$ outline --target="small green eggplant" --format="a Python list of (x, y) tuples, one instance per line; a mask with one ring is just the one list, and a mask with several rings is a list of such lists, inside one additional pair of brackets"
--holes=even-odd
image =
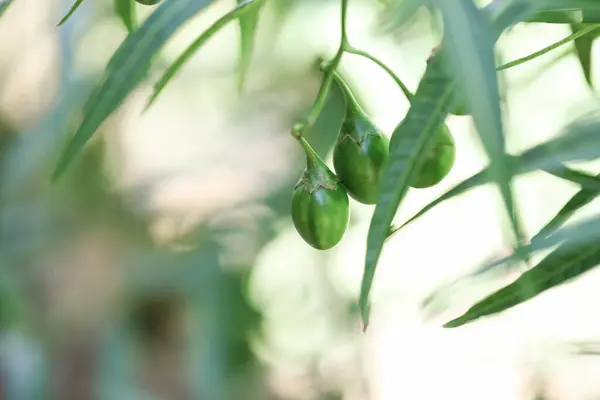
[(136, 0), (139, 4), (146, 5), (154, 5), (158, 4), (161, 0)]
[(434, 186), (443, 180), (448, 174), (454, 165), (456, 153), (455, 143), (451, 133), (444, 124), (439, 131), (435, 143), (423, 163), (420, 169), (411, 182), (411, 186), (415, 188), (426, 188)]
[(346, 188), (349, 195), (358, 201), (365, 204), (375, 204), (379, 191), (379, 186), (389, 158), (389, 139), (373, 124), (357, 102), (350, 90), (336, 73), (336, 79), (346, 98), (346, 113), (333, 153), (334, 170)]
[(303, 138), (298, 138), (304, 149), (307, 157), (307, 166), (295, 187), (295, 191), (292, 201), (292, 218), (296, 229), (300, 235), (308, 244), (317, 249), (324, 250), (332, 248), (340, 242), (348, 226), (350, 215), (349, 200), (346, 191), (336, 175), (331, 171)]

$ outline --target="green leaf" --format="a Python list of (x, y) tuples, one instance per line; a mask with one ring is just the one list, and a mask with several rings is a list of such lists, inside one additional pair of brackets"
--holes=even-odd
[[(580, 161), (593, 159), (600, 156), (600, 139), (597, 134), (600, 129), (600, 119), (596, 120), (584, 117), (567, 126), (563, 135), (534, 147), (516, 156), (512, 156), (512, 163), (515, 175), (531, 172), (540, 169), (557, 174), (565, 168), (561, 163), (572, 161)], [(441, 203), (465, 192), (490, 182), (489, 167), (456, 185), (451, 189), (427, 205), (411, 218), (398, 228), (394, 228), (390, 234), (396, 232), (417, 219)]]
[(600, 191), (600, 176), (593, 176), (586, 173), (571, 169), (565, 166), (560, 166), (546, 169), (542, 169), (546, 172), (552, 175), (561, 179), (569, 181), (578, 185), (585, 189), (593, 191)]
[[(238, 89), (241, 93), (243, 91), (246, 78), (251, 62), (252, 57), (254, 50), (254, 46), (256, 31), (261, 5), (265, 3), (259, 2), (256, 7), (253, 7), (238, 17), (240, 32), (240, 50), (238, 64)], [(238, 6), (242, 6), (249, 1), (246, 0), (237, 0)]]
[[(575, 49), (577, 53), (578, 59), (583, 71), (584, 76), (589, 86), (593, 88), (592, 75), (591, 77), (592, 69), (592, 53), (593, 41), (599, 36), (596, 34), (590, 34), (577, 38), (574, 42)], [(585, 24), (573, 23), (569, 25), (574, 35), (575, 34), (585, 28)]]
[(70, 17), (78, 8), (83, 2), (83, 0), (76, 0), (72, 7), (71, 8), (67, 13), (60, 21), (58, 24), (58, 26), (60, 26), (67, 21)]
[(421, 166), (424, 159), (423, 155), (427, 153), (435, 141), (436, 135), (445, 120), (450, 102), (453, 85), (444, 68), (443, 60), (439, 57), (433, 57), (428, 62), (427, 68), (414, 96), (411, 100), (411, 105), (405, 119), (395, 128), (390, 141), (390, 160), (381, 182), (380, 192), (370, 225), (367, 240), (367, 250), (359, 300), (359, 306), (365, 330), (369, 321), (369, 296), (375, 273), (376, 266), (391, 224), (397, 209), (408, 191), (411, 180)]
[(6, 11), (12, 2), (12, 0), (1, 0), (0, 3), (0, 17)]
[(517, 240), (517, 248), (524, 242), (524, 236), (514, 200), (511, 186), (512, 170), (508, 165), (509, 159), (505, 151), (505, 143), (500, 105), (500, 99), (496, 72), (494, 48), (496, 37), (486, 15), (477, 8), (472, 0), (464, 0), (451, 2), (446, 0), (437, 0), (436, 3), (443, 16), (445, 35), (442, 50), (451, 63), (458, 85), (463, 93), (483, 145), (490, 159), (490, 174), (497, 184), (503, 199), (505, 207), (509, 215), (513, 231)]
[[(551, 288), (555, 287), (575, 278), (600, 264), (600, 248), (597, 242), (597, 238), (600, 233), (598, 226), (600, 220), (596, 219), (592, 221), (596, 231), (594, 240), (573, 243), (565, 242), (533, 268), (520, 276), (517, 280), (492, 294), (475, 304), (463, 315), (445, 324), (445, 328), (454, 328), (484, 317), (504, 311), (528, 300)], [(534, 290), (525, 290), (532, 286)], [(592, 227), (591, 223), (587, 223)]]
[(120, 18), (130, 34), (132, 32), (136, 29), (137, 22), (136, 15), (135, 0), (115, 0), (115, 9), (117, 14)]
[(220, 18), (197, 38), (171, 65), (154, 86), (154, 91), (146, 106), (146, 109), (152, 105), (165, 87), (175, 75), (199, 48), (207, 42), (213, 35), (230, 22), (255, 9), (259, 7), (264, 0), (248, 0), (239, 4), (232, 10)]
[[(575, 194), (547, 224), (532, 238), (531, 242), (536, 242), (548, 236), (562, 225), (577, 211), (593, 201), (596, 198), (600, 195), (600, 188), (582, 188), (579, 192)], [(600, 181), (600, 174), (595, 177), (595, 178)]]
[(70, 163), (92, 136), (100, 125), (126, 98), (129, 94), (145, 77), (153, 57), (180, 27), (192, 17), (209, 4), (211, 0), (165, 0), (145, 21), (139, 28), (128, 36), (112, 57), (107, 66), (104, 77), (100, 85), (91, 96), (85, 107), (83, 120), (59, 160), (58, 164), (53, 173), (52, 179), (56, 180), (62, 175)]

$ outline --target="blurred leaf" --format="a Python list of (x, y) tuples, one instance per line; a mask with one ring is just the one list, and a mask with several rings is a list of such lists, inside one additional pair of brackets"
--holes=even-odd
[[(256, 6), (249, 9), (244, 13), (238, 17), (240, 32), (240, 51), (238, 65), (238, 90), (242, 93), (254, 50), (254, 45), (257, 26), (261, 7), (264, 2), (258, 1)], [(237, 0), (238, 7), (242, 6), (248, 2), (248, 0)]]
[(103, 121), (124, 101), (129, 94), (145, 77), (153, 57), (171, 36), (188, 20), (209, 4), (209, 0), (172, 0), (163, 2), (145, 21), (141, 27), (129, 35), (113, 55), (107, 66), (104, 78), (85, 106), (83, 121), (60, 158), (51, 178), (55, 180), (61, 176), (69, 164), (91, 137)]
[[(512, 156), (511, 164), (515, 174), (527, 173), (539, 169), (543, 169), (547, 172), (551, 171), (564, 170), (563, 162), (588, 160), (600, 157), (600, 152), (598, 148), (600, 144), (597, 133), (600, 128), (600, 120), (594, 122), (584, 118), (571, 124), (565, 128), (565, 134), (559, 137), (536, 146), (516, 156)], [(490, 182), (489, 167), (456, 185), (451, 189), (430, 203), (398, 228), (394, 229), (392, 233), (396, 232), (417, 219), (436, 206), (445, 201), (472, 189)]]
[(422, 0), (404, 0), (395, 3), (382, 1), (381, 3), (384, 7), (384, 11), (381, 18), (379, 31), (382, 33), (389, 33), (389, 32), (401, 29), (406, 26), (409, 21), (414, 17), (419, 10), (424, 5)]
[(210, 39), (213, 35), (230, 22), (255, 9), (258, 9), (265, 0), (248, 0), (238, 4), (235, 8), (223, 16), (214, 23), (195, 40), (171, 65), (164, 73), (157, 83), (154, 86), (154, 91), (146, 107), (149, 108), (155, 101), (164, 88), (195, 52)]
[(552, 175), (561, 179), (569, 181), (578, 185), (585, 189), (593, 191), (600, 191), (600, 175), (595, 176), (575, 170), (569, 168), (565, 166), (561, 166), (559, 167), (553, 167), (549, 169), (544, 169), (544, 171)]
[[(548, 236), (562, 225), (577, 211), (597, 198), (600, 193), (600, 188), (583, 188), (571, 198), (555, 216), (555, 217), (551, 220), (532, 238), (531, 242), (536, 242)], [(600, 181), (600, 174), (595, 177)]]
[[(446, 329), (460, 326), (480, 318), (501, 312), (524, 302), (551, 288), (562, 284), (586, 272), (600, 264), (600, 248), (597, 244), (597, 238), (586, 244), (565, 242), (545, 258), (535, 267), (521, 275), (517, 280), (492, 294), (475, 304), (463, 315), (445, 324)], [(534, 285), (534, 291), (523, 291), (524, 285)], [(597, 219), (593, 221), (596, 231), (600, 231), (597, 226), (600, 221)]]
[(69, 19), (72, 14), (76, 11), (81, 4), (82, 4), (83, 0), (76, 0), (72, 7), (71, 8), (67, 13), (60, 21), (58, 24), (58, 26), (60, 26)]
[[(598, 34), (591, 34), (577, 38), (574, 42), (574, 46), (587, 83), (593, 90), (593, 85), (591, 73), (592, 73), (592, 52), (593, 42), (598, 36)], [(569, 25), (573, 34), (575, 34), (585, 28), (584, 24), (573, 23)]]
[(117, 14), (120, 18), (127, 29), (129, 33), (133, 32), (136, 28), (137, 23), (136, 16), (135, 0), (115, 0), (115, 9)]
[(12, 2), (12, 0), (0, 0), (0, 17), (4, 13)]
[(369, 317), (369, 296), (375, 273), (376, 266), (395, 214), (407, 192), (411, 181), (414, 175), (420, 168), (424, 159), (423, 155), (427, 153), (435, 141), (436, 134), (444, 122), (449, 104), (452, 87), (452, 83), (445, 71), (442, 58), (434, 57), (428, 61), (428, 66), (416, 92), (411, 100), (411, 105), (405, 119), (395, 128), (390, 141), (390, 160), (380, 185), (380, 192), (370, 225), (367, 240), (367, 250), (359, 300), (359, 306), (365, 330), (367, 328)]
[(453, 66), (454, 75), (466, 101), (483, 145), (491, 161), (489, 169), (491, 177), (496, 181), (511, 221), (513, 231), (516, 237), (518, 247), (522, 246), (524, 236), (511, 189), (512, 171), (508, 164), (509, 159), (505, 151), (505, 143), (500, 105), (500, 99), (495, 64), (494, 47), (496, 39), (486, 16), (475, 5), (472, 0), (449, 2), (445, 0), (437, 0), (436, 4), (443, 16), (445, 35), (442, 50)]

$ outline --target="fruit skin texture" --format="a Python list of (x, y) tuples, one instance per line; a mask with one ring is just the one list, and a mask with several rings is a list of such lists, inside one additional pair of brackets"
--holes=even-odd
[(154, 5), (158, 4), (161, 0), (135, 0), (139, 3), (143, 5)]
[(448, 174), (454, 165), (456, 154), (455, 143), (451, 133), (444, 125), (440, 130), (435, 143), (430, 152), (426, 158), (419, 171), (412, 180), (411, 185), (414, 188), (427, 188), (435, 185), (442, 181)]
[(365, 204), (375, 204), (377, 200), (379, 185), (389, 158), (389, 139), (381, 133), (377, 127), (361, 112), (356, 110), (349, 110), (343, 123), (338, 139), (334, 148), (333, 159), (335, 171), (346, 188), (349, 195), (358, 201)]
[(453, 100), (450, 106), (449, 111), (450, 114), (458, 116), (463, 116), (470, 115), (470, 112), (466, 103), (465, 99), (461, 96), (456, 95), (456, 91), (453, 96)]
[(296, 229), (300, 235), (308, 244), (317, 249), (324, 250), (332, 248), (340, 242), (349, 224), (350, 212), (348, 195), (337, 177), (312, 150), (304, 140), (299, 139), (307, 152), (307, 166), (300, 180), (296, 185), (292, 203), (292, 218)]

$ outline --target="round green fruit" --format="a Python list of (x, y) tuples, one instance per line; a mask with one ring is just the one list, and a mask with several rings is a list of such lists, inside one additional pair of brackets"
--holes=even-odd
[(343, 188), (339, 183), (335, 189), (320, 187), (311, 192), (305, 187), (296, 188), (292, 202), (292, 216), (294, 224), (299, 234), (308, 244), (317, 249), (324, 250), (334, 247), (342, 238), (348, 226), (350, 213), (348, 196)]
[(470, 110), (469, 112), (468, 107), (464, 98), (455, 95), (449, 109), (449, 113), (453, 115), (459, 116), (463, 116), (470, 115)]
[(307, 166), (300, 180), (296, 185), (292, 203), (292, 217), (294, 225), (299, 234), (308, 244), (317, 249), (324, 250), (334, 247), (342, 238), (349, 224), (350, 212), (348, 196), (344, 187), (339, 181), (338, 177), (331, 171), (303, 138), (298, 138), (305, 151), (307, 159)]
[(454, 164), (456, 155), (455, 143), (450, 131), (444, 125), (440, 130), (433, 146), (415, 177), (412, 181), (411, 186), (415, 188), (426, 188), (431, 187), (439, 183), (448, 175)]
[(154, 5), (158, 4), (161, 0), (135, 0), (139, 3), (143, 5)]
[(365, 204), (376, 204), (381, 179), (389, 158), (389, 141), (366, 116), (359, 112), (349, 111), (344, 122), (333, 152), (333, 161), (335, 171), (346, 188), (349, 195), (358, 201)]

